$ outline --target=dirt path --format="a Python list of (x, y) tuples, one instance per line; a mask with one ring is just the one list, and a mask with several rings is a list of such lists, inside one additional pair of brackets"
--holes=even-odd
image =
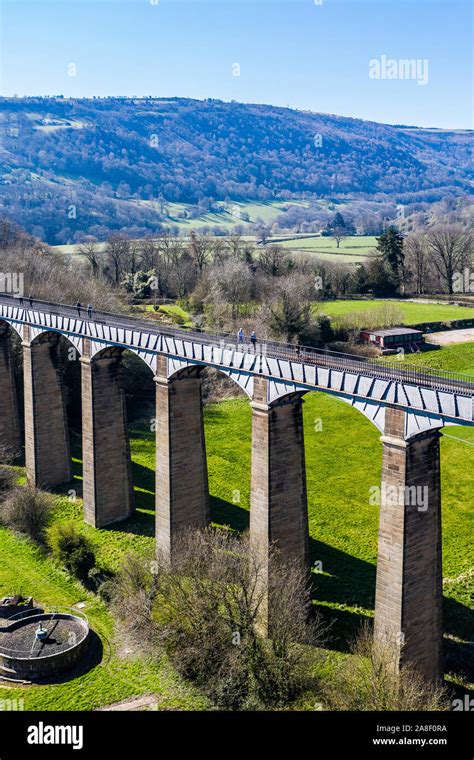
[(158, 702), (157, 697), (152, 694), (132, 698), (100, 708), (96, 711), (143, 711), (156, 710)]
[(432, 333), (425, 336), (426, 342), (433, 343), (441, 346), (469, 342), (474, 342), (474, 328), (469, 328), (465, 329), (461, 329)]

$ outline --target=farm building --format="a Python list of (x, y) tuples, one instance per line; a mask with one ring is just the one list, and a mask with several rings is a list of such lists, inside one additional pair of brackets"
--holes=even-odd
[(423, 333), (419, 330), (401, 327), (393, 328), (375, 330), (365, 330), (361, 331), (360, 336), (361, 340), (376, 346), (384, 350), (395, 349), (402, 347), (408, 350), (417, 351), (424, 342)]

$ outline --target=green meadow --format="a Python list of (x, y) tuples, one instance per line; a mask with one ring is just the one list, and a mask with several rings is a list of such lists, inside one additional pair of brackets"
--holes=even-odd
[(336, 239), (329, 237), (302, 237), (296, 236), (282, 241), (277, 244), (283, 247), (297, 253), (313, 254), (319, 259), (331, 261), (337, 261), (341, 263), (355, 264), (364, 261), (369, 254), (376, 248), (376, 238), (373, 236), (349, 236), (341, 241), (338, 249)]
[(373, 300), (340, 300), (320, 302), (316, 304), (316, 309), (335, 319), (340, 318), (348, 319), (352, 314), (358, 317), (365, 314), (369, 315), (373, 312), (379, 311), (387, 307), (396, 310), (400, 315), (401, 323), (406, 325), (428, 322), (457, 320), (474, 318), (473, 310), (468, 307), (435, 303), (420, 303), (413, 301), (390, 299), (391, 300), (377, 299)]
[(458, 372), (467, 375), (474, 376), (474, 342), (460, 344), (448, 345), (438, 350), (419, 354), (405, 354), (403, 361), (407, 364), (433, 368), (444, 371)]
[[(321, 570), (313, 573), (314, 600), (331, 626), (326, 649), (332, 658), (347, 653), (349, 641), (356, 633), (361, 622), (373, 615), (377, 550), (378, 508), (369, 503), (369, 489), (381, 480), (381, 445), (377, 429), (356, 410), (326, 394), (311, 393), (306, 396), (304, 414), (311, 559)], [(147, 693), (155, 694), (161, 709), (205, 709), (210, 706), (187, 684), (183, 683), (164, 661), (154, 662), (123, 649), (111, 615), (104, 603), (71, 578), (30, 542), (2, 528), (0, 535), (2, 562), (0, 566), (0, 591), (30, 593), (47, 604), (72, 605), (84, 600), (91, 625), (102, 640), (103, 659), (71, 682), (25, 688), (0, 688), (0, 697), (24, 697), (26, 709), (91, 709)], [(443, 536), (445, 591), (445, 631), (455, 648), (464, 650), (472, 635), (472, 598), (474, 571), (472, 494), (474, 490), (474, 429), (448, 428), (442, 442)], [(246, 530), (249, 521), (251, 412), (247, 400), (239, 398), (205, 406), (205, 423), (213, 522), (237, 531)], [(131, 431), (137, 510), (133, 518), (108, 529), (96, 530), (82, 523), (81, 500), (58, 495), (54, 520), (72, 519), (93, 539), (100, 566), (117, 570), (128, 551), (144, 552), (154, 545), (154, 434), (140, 425)], [(80, 460), (75, 458), (77, 486), (80, 490)]]

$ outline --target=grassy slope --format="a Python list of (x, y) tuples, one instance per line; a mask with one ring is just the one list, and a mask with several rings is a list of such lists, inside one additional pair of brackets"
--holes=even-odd
[[(358, 316), (360, 322), (360, 315), (375, 312), (382, 312), (385, 307), (398, 312), (402, 315), (401, 322), (408, 325), (425, 322), (444, 321), (474, 318), (474, 312), (471, 308), (440, 304), (417, 303), (400, 300), (341, 300), (318, 302), (314, 304), (315, 310), (334, 318), (343, 317), (353, 314)], [(186, 325), (191, 325), (192, 321), (189, 314), (177, 305), (160, 306), (160, 311), (171, 315), (176, 314), (182, 316)], [(461, 348), (458, 355), (452, 362), (462, 361), (463, 352)], [(438, 366), (436, 358), (426, 359), (427, 362), (434, 361), (434, 367)], [(454, 365), (445, 369), (455, 369)], [(153, 310), (152, 305), (148, 309)]]
[(469, 343), (448, 345), (436, 351), (429, 352), (418, 354), (408, 354), (404, 357), (404, 361), (409, 364), (431, 367), (442, 370), (459, 372), (468, 375), (474, 375), (474, 342)]
[(105, 605), (92, 595), (84, 591), (81, 585), (73, 581), (27, 541), (12, 535), (4, 529), (0, 529), (0, 540), (2, 560), (0, 567), (0, 589), (6, 593), (14, 590), (34, 594), (35, 598), (49, 605), (70, 606), (80, 601), (86, 601), (85, 610), (93, 630), (99, 634), (103, 647), (102, 662), (88, 672), (66, 683), (28, 688), (16, 688), (0, 687), (0, 698), (24, 698), (26, 710), (89, 710), (147, 692), (157, 694), (161, 707), (171, 709), (198, 709), (205, 706), (206, 702), (180, 681), (165, 663), (155, 663), (140, 657), (119, 657), (114, 642), (113, 620)]
[[(369, 487), (380, 483), (381, 447), (378, 431), (358, 412), (327, 394), (308, 393), (304, 408), (309, 513), (312, 561), (322, 561), (322, 573), (314, 575), (316, 601), (333, 621), (330, 646), (345, 651), (363, 616), (371, 616), (374, 602), (378, 509), (369, 504)], [(26, 591), (49, 604), (70, 605), (85, 599), (91, 624), (105, 642), (105, 662), (71, 684), (0, 691), (0, 696), (26, 697), (26, 709), (87, 709), (147, 692), (159, 694), (162, 707), (201, 708), (205, 704), (167, 668), (139, 659), (119, 658), (113, 640), (113, 622), (104, 605), (82, 589), (27, 542), (0, 530), (2, 561), (0, 568), (0, 591)], [(474, 428), (448, 428), (447, 433), (470, 443), (444, 437), (442, 441), (443, 535), (445, 590), (445, 631), (465, 641), (472, 637), (472, 613), (473, 549), (471, 540), (473, 525), (472, 494), (474, 490)], [(248, 527), (251, 415), (247, 400), (237, 399), (207, 406), (205, 413), (209, 476), (214, 522), (240, 530)], [(132, 432), (132, 447), (138, 511), (132, 520), (100, 532), (82, 524), (80, 499), (73, 502), (60, 496), (55, 519), (73, 518), (96, 543), (99, 562), (109, 568), (118, 568), (125, 553), (133, 549), (142, 551), (153, 545), (154, 434), (141, 428)], [(454, 357), (455, 346), (409, 360), (422, 362), (445, 355), (444, 362), (461, 370), (460, 359)], [(468, 353), (463, 368), (472, 368), (472, 353)]]
[[(163, 223), (165, 227), (178, 227), (181, 232), (186, 233), (194, 229), (199, 230), (205, 227), (220, 227), (225, 233), (230, 233), (237, 224), (249, 229), (259, 218), (267, 224), (271, 225), (287, 205), (309, 206), (309, 202), (296, 200), (289, 202), (277, 200), (264, 202), (240, 202), (232, 201), (228, 203), (226, 209), (219, 212), (212, 212), (188, 219), (178, 217), (188, 208), (193, 208), (189, 204), (179, 203), (167, 203), (168, 214)], [(64, 244), (51, 247), (59, 252), (69, 254), (77, 252), (79, 244)], [(140, 201), (139, 205), (159, 209), (159, 204), (155, 201)], [(233, 214), (237, 212), (249, 214), (249, 220), (245, 221)], [(106, 247), (104, 242), (101, 247)]]

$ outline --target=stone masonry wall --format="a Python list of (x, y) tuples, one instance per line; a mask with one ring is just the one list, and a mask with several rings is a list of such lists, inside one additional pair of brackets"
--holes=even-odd
[(0, 446), (5, 447), (7, 455), (12, 455), (21, 451), (22, 445), (22, 440), (14, 375), (10, 352), (9, 331), (8, 327), (4, 324), (0, 323)]
[(181, 531), (188, 528), (203, 528), (210, 523), (210, 511), (200, 378), (184, 376), (169, 382), (165, 377), (157, 375), (156, 379), (156, 532), (157, 554), (171, 561), (175, 543)]
[[(419, 670), (429, 680), (434, 681), (442, 677), (442, 578), (441, 555), (441, 517), (439, 431), (433, 431), (421, 434), (406, 442), (402, 437), (404, 411), (387, 407), (387, 432), (383, 437), (382, 500), (381, 499), (376, 595), (375, 636), (382, 641), (390, 642), (399, 652), (399, 662), (415, 662)], [(392, 487), (398, 487), (401, 503), (397, 503)], [(405, 497), (400, 496), (406, 487)]]
[(130, 451), (127, 426), (126, 402), (121, 369), (121, 352), (113, 349), (104, 351), (95, 358), (89, 359), (89, 348), (86, 344), (84, 354), (81, 358), (83, 448), (83, 490), (85, 521), (96, 527), (102, 527), (126, 518), (134, 511), (134, 498)]
[(252, 408), (252, 455), (250, 533), (252, 543), (268, 556), (269, 544), (276, 544), (283, 557), (299, 560), (306, 565), (309, 560), (309, 540), (303, 426), (302, 401), (299, 397), (280, 405), (268, 406), (263, 400), (262, 387), (266, 380), (259, 378), (254, 382), (256, 386)]
[(72, 476), (69, 436), (62, 375), (59, 362), (58, 345), (58, 336), (54, 333), (45, 333), (29, 343), (28, 326), (25, 326), (23, 346), (25, 433), (25, 458), (28, 481), (36, 487), (53, 487), (70, 481)]

